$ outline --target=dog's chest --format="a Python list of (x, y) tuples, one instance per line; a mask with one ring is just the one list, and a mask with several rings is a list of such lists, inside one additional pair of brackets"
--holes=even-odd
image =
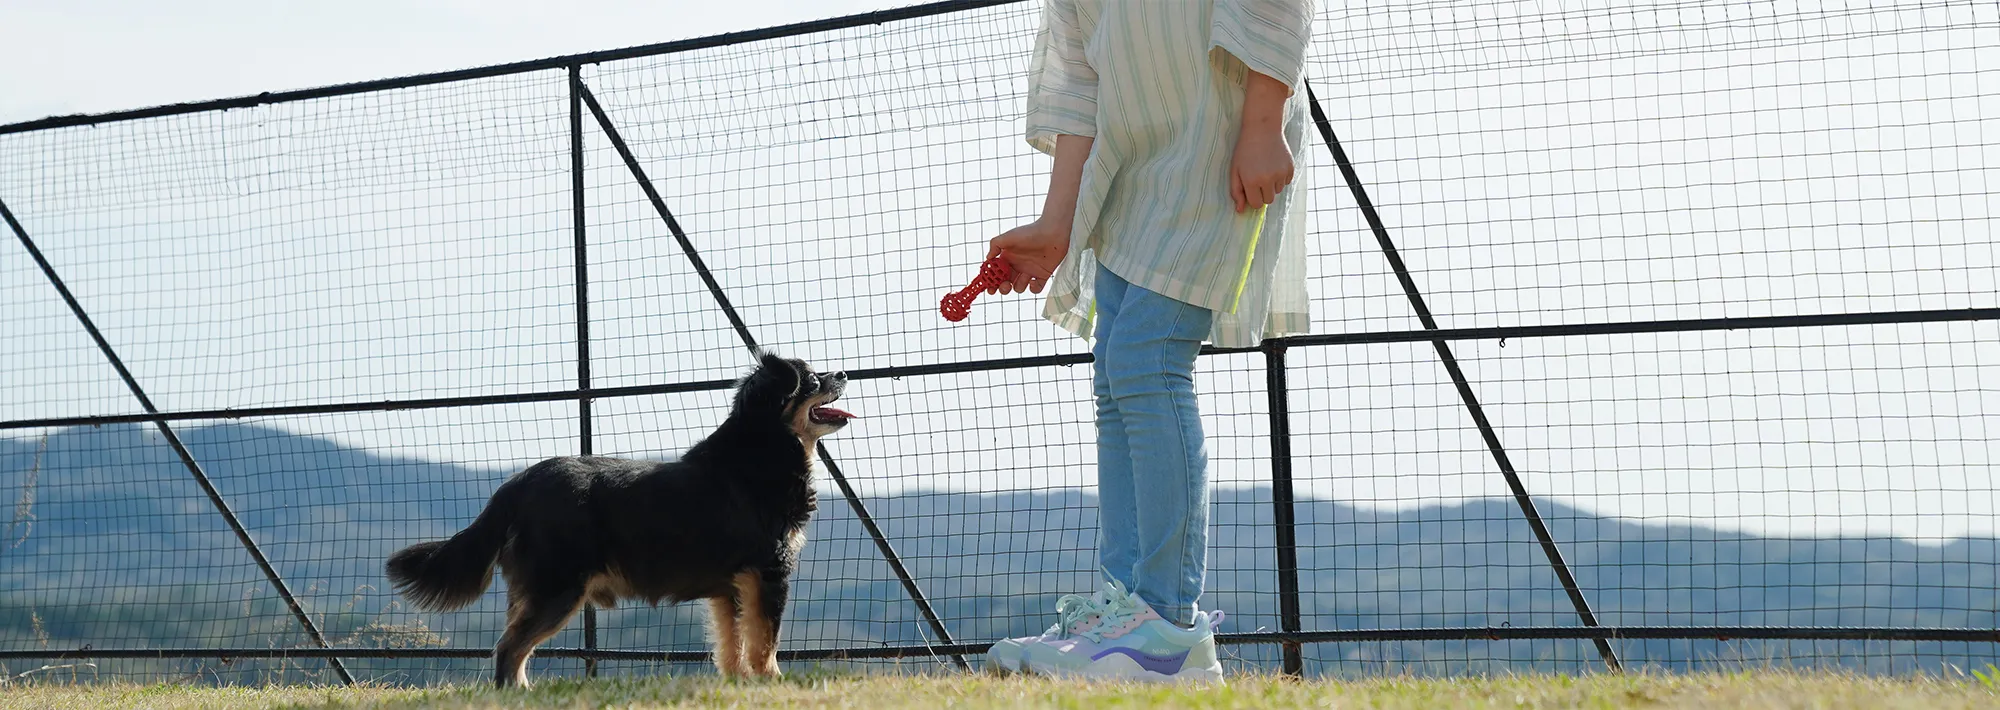
[(799, 504), (785, 519), (780, 533), (779, 546), (779, 555), (789, 563), (796, 564), (801, 552), (807, 541), (810, 519), (817, 507), (816, 493), (809, 484), (797, 499)]
[(803, 526), (798, 526), (787, 535), (784, 542), (784, 554), (787, 559), (795, 561), (799, 559), (801, 552), (807, 541), (807, 528)]

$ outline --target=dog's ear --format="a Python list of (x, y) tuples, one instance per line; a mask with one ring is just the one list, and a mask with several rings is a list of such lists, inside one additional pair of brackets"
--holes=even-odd
[(796, 395), (803, 383), (803, 376), (791, 362), (775, 354), (759, 348), (756, 352), (758, 367), (740, 383), (737, 396), (737, 407), (782, 407)]
[(782, 391), (781, 401), (787, 401), (798, 393), (803, 384), (803, 375), (793, 362), (774, 353), (763, 352), (760, 357), (760, 368), (771, 375)]

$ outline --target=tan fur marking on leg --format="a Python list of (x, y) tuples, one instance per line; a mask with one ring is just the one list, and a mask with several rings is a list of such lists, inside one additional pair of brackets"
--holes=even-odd
[(711, 645), (718, 671), (725, 677), (738, 678), (745, 675), (736, 601), (730, 598), (718, 597), (709, 599), (711, 615)]
[(747, 571), (736, 574), (734, 581), (742, 614), (739, 626), (742, 636), (745, 662), (754, 674), (767, 677), (776, 677), (781, 675), (776, 658), (776, 630), (763, 609), (763, 598), (759, 574)]
[(614, 609), (622, 596), (630, 596), (629, 586), (622, 577), (614, 571), (609, 573), (594, 576), (587, 585), (586, 598), (598, 607), (604, 609)]
[[(527, 627), (533, 616), (524, 600), (510, 593), (509, 623), (496, 647), (497, 676), (511, 678), (513, 686), (525, 689), (531, 687), (526, 670), (528, 662), (538, 646), (559, 633), (566, 623), (557, 623), (546, 629), (531, 629)], [(580, 597), (562, 617), (565, 622), (581, 608), (583, 601)]]

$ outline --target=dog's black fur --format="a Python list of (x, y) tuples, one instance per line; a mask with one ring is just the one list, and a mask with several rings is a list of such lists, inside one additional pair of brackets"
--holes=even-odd
[(495, 685), (527, 685), (526, 663), (534, 648), (559, 631), (586, 600), (608, 609), (620, 599), (643, 599), (653, 604), (709, 599), (717, 664), (724, 675), (778, 675), (775, 651), (780, 622), (808, 519), (817, 507), (811, 477), (816, 440), (842, 428), (853, 415), (825, 406), (843, 395), (845, 374), (818, 375), (805, 362), (760, 352), (758, 367), (737, 384), (732, 412), (716, 430), (673, 463), (653, 463), (598, 457), (560, 457), (539, 462), (502, 483), (472, 524), (448, 540), (411, 545), (388, 558), (387, 575), (399, 592), (418, 608), (445, 612), (468, 605), (485, 593), (497, 563), (507, 583), (508, 625), (496, 648)]

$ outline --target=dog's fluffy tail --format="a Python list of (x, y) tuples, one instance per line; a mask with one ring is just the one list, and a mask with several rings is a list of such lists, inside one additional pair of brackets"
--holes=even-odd
[(421, 543), (407, 547), (391, 555), (386, 564), (387, 575), (397, 591), (416, 608), (431, 611), (450, 611), (466, 606), (477, 600), (490, 585), (497, 556), (506, 539), (512, 515), (502, 505), (489, 505), (470, 526), (446, 540)]

